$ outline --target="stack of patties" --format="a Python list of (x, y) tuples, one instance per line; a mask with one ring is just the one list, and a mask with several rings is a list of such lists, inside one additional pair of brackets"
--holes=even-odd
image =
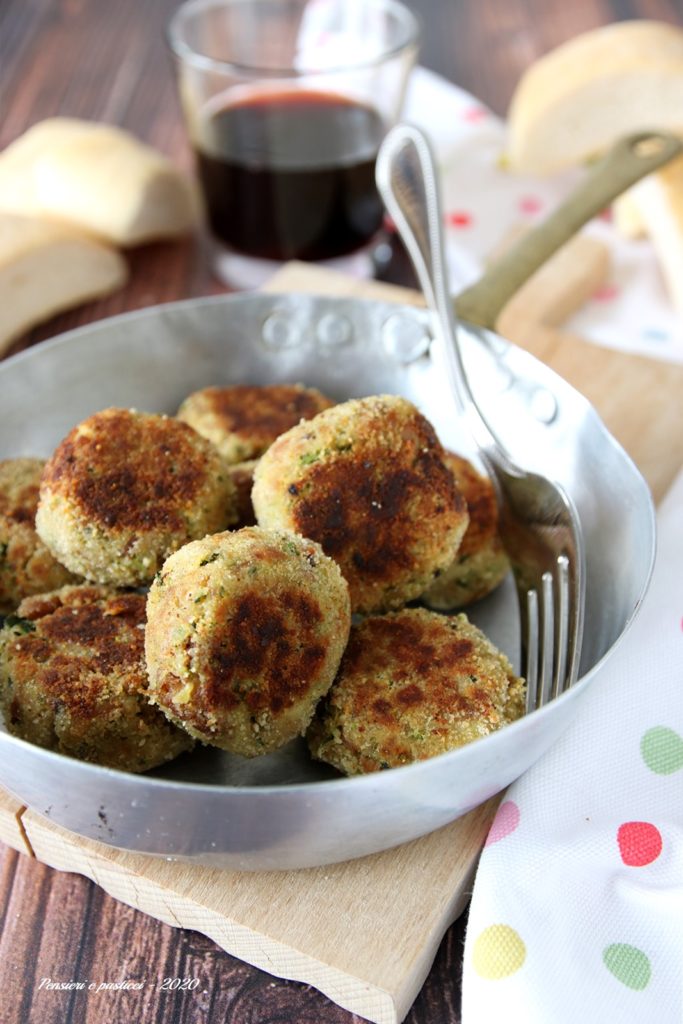
[[(176, 419), (119, 409), (103, 410), (74, 427), (43, 468), (36, 524), (40, 541), (63, 573), (74, 572), (89, 582), (25, 600), (0, 633), (0, 694), (8, 729), (45, 747), (129, 770), (146, 770), (200, 741), (249, 758), (273, 751), (306, 734), (312, 754), (347, 773), (371, 771), (433, 756), (483, 736), (523, 713), (523, 686), (506, 659), (463, 614), (450, 616), (405, 605), (420, 598), (435, 608), (461, 607), (488, 594), (508, 571), (497, 531), (497, 508), (491, 484), (464, 459), (444, 451), (430, 423), (403, 397), (379, 396), (339, 403), (304, 385), (211, 387), (187, 397)], [(229, 528), (253, 517), (258, 525)], [(148, 595), (130, 592), (151, 582)], [(234, 484), (242, 477), (242, 498)]]
[(188, 426), (172, 418), (110, 408), (87, 418), (70, 432), (43, 467), (36, 521), (38, 555), (42, 556), (41, 543), (56, 560), (49, 573), (53, 587), (77, 574), (95, 585), (73, 586), (23, 600), (0, 632), (0, 702), (9, 731), (44, 747), (109, 766), (138, 772), (156, 766), (192, 746), (190, 735), (174, 726), (149, 701), (144, 649), (146, 596), (123, 589), (148, 582), (168, 555), (187, 541), (230, 524), (236, 517), (233, 486), (218, 451)]
[[(464, 615), (449, 617), (419, 609), (396, 611), (427, 592), (428, 600), (452, 606), (485, 596), (500, 582), (508, 567), (497, 536), (497, 511), (491, 486), (470, 465), (443, 450), (431, 425), (405, 398), (378, 396), (345, 402), (288, 431), (271, 446), (257, 466), (252, 498), (260, 525), (284, 528), (319, 541), (324, 551), (337, 561), (349, 585), (352, 610), (366, 617), (351, 629), (350, 640), (334, 684), (319, 707), (308, 734), (312, 754), (349, 774), (393, 767), (441, 753), (490, 732), (523, 714), (524, 684), (514, 674), (508, 661)], [(453, 470), (458, 473), (472, 499), (472, 519)], [(471, 537), (463, 559), (457, 559), (469, 531)], [(436, 597), (437, 578), (447, 580)]]

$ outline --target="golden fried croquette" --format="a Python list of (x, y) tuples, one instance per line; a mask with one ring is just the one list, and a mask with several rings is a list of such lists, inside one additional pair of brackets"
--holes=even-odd
[(12, 611), (25, 596), (54, 589), (75, 581), (75, 577), (52, 556), (35, 531), (35, 519), (41, 474), (45, 463), (43, 459), (22, 457), (0, 461), (0, 615)]
[(252, 498), (258, 523), (265, 527), (288, 529), (319, 542), (326, 553), (337, 561), (349, 585), (353, 611), (366, 613), (399, 607), (422, 593), (438, 573), (449, 565), (468, 524), (466, 505), (443, 458), (444, 452), (430, 423), (404, 398), (384, 395), (344, 402), (283, 434), (262, 457), (255, 471)]
[(225, 463), (213, 445), (187, 425), (173, 418), (111, 407), (95, 414), (76, 426), (54, 451), (43, 472), (36, 523), (38, 533), (51, 552), (71, 570), (94, 582), (130, 587), (151, 580), (167, 556), (187, 541), (222, 529), (236, 521), (234, 488)]
[(214, 444), (229, 463), (239, 463), (258, 458), (278, 436), (302, 420), (310, 419), (322, 410), (331, 406), (333, 402), (316, 389), (297, 384), (280, 384), (267, 386), (238, 385), (221, 387), (209, 387), (189, 395), (181, 405), (177, 415)]
[(96, 586), (73, 586), (23, 600), (17, 615), (8, 617), (0, 634), (0, 705), (10, 732), (37, 745), (92, 762), (129, 771), (144, 771), (171, 759), (194, 744), (189, 735), (172, 725), (146, 698), (147, 678), (144, 657), (145, 596), (135, 593), (118, 593)]
[(236, 532), (213, 535), (184, 546), (167, 560), (151, 587), (148, 598), (146, 648), (151, 698), (170, 718), (200, 740), (247, 757), (271, 752), (306, 730), (318, 701), (331, 685), (348, 638), (350, 623), (348, 588), (336, 564), (315, 543), (292, 534), (249, 527)]
[(444, 753), (490, 733), (524, 713), (524, 681), (516, 677), (509, 662), (463, 614), (448, 616), (416, 608), (380, 616), (371, 616), (352, 628), (349, 643), (333, 687), (322, 701), (306, 736), (313, 756), (350, 775), (403, 765)]
[(45, 463), (44, 459), (29, 457), (18, 457), (0, 461), (0, 513), (18, 522), (25, 522), (33, 524), (38, 500), (40, 479)]
[(494, 489), (490, 479), (480, 474), (468, 460), (451, 452), (446, 452), (445, 459), (467, 504), (469, 519), (469, 525), (461, 541), (452, 564), (442, 572), (420, 599), (429, 607), (438, 611), (464, 607), (488, 595), (502, 582), (509, 569), (509, 562), (498, 531), (498, 506)]

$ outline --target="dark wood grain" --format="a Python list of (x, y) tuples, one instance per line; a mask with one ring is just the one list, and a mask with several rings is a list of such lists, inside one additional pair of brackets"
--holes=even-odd
[[(361, 1020), (337, 1007), (311, 987), (275, 979), (234, 959), (202, 935), (168, 927), (113, 900), (88, 881), (75, 875), (58, 873), (0, 846), (0, 1021), (4, 1024), (262, 1024), (352, 1024)], [(164, 28), (176, 0), (1, 0), (0, 11), (0, 148), (38, 120), (58, 113), (104, 120), (129, 128), (189, 170), (191, 161), (174, 89), (172, 63), (164, 41)], [(475, 0), (407, 0), (424, 21), (422, 63), (474, 93), (503, 116), (518, 77), (532, 59), (579, 32), (622, 18), (649, 17), (683, 24), (681, 0)], [(221, 289), (210, 273), (204, 238), (149, 246), (129, 253), (130, 281), (120, 293), (55, 318), (13, 345), (16, 352), (62, 331), (116, 313), (174, 299), (210, 294)], [(458, 1024), (464, 919), (459, 920), (445, 935), (429, 977), (408, 1018), (409, 1024)], [(55, 992), (40, 987), (42, 978), (95, 982), (125, 980), (143, 982), (139, 992)], [(164, 977), (196, 977), (200, 985), (192, 992), (163, 992), (160, 987)]]

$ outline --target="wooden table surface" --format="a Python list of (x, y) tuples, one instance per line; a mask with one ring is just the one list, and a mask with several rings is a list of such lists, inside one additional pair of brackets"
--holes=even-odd
[[(0, 1021), (4, 1024), (129, 1024), (224, 1024), (275, 1024), (350, 1024), (361, 1019), (339, 1008), (311, 987), (273, 978), (234, 959), (200, 934), (170, 928), (117, 902), (81, 876), (57, 873), (0, 845)], [(39, 119), (60, 114), (110, 121), (125, 126), (190, 169), (191, 163), (174, 88), (171, 63), (162, 35), (176, 0), (3, 0), (0, 11), (0, 149)], [(537, 56), (575, 34), (621, 18), (649, 17), (683, 24), (680, 0), (586, 0), (571, 4), (563, 0), (408, 0), (408, 5), (424, 18), (422, 63), (473, 93), (503, 116), (519, 73)], [(202, 243), (191, 241), (143, 247), (130, 254), (131, 278), (124, 291), (56, 318), (15, 343), (14, 353), (64, 330), (106, 316), (168, 300), (210, 294), (222, 290), (211, 275)], [(455, 1024), (460, 1018), (460, 972), (464, 925), (462, 918), (446, 934), (429, 977), (407, 1019), (412, 1024)], [(39, 987), (43, 978), (63, 981), (114, 977), (145, 983), (143, 989), (111, 994), (108, 1004), (76, 990), (56, 992)], [(194, 991), (163, 991), (163, 978), (200, 979)]]

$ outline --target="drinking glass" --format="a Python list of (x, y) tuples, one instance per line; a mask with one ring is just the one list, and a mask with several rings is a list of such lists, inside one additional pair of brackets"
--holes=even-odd
[(383, 207), (374, 182), (375, 158), (383, 136), (399, 117), (409, 73), (416, 59), (420, 33), (416, 17), (397, 0), (191, 0), (178, 8), (169, 25), (169, 40), (176, 59), (179, 91), (213, 243), (213, 266), (221, 281), (238, 288), (258, 287), (287, 259), (317, 261), (363, 277), (371, 275), (371, 252), (383, 220)]

